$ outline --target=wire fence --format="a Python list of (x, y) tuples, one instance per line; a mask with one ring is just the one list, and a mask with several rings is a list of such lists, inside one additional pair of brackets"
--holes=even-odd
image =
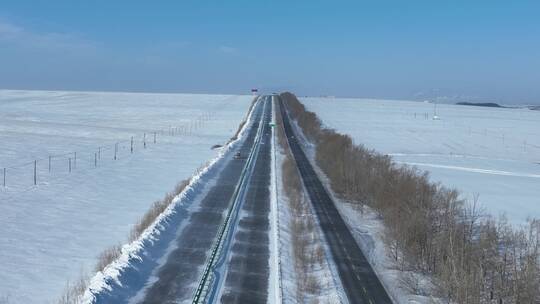
[(109, 144), (82, 151), (75, 151), (58, 154), (52, 154), (23, 163), (8, 166), (0, 167), (0, 189), (5, 190), (34, 189), (41, 184), (47, 184), (60, 177), (67, 177), (75, 171), (93, 169), (113, 164), (117, 161), (131, 156), (136, 153), (150, 148), (163, 142), (168, 138), (192, 135), (209, 121), (213, 120), (215, 113), (226, 105), (227, 99), (213, 108), (184, 123), (155, 130), (151, 130), (122, 139), (117, 140)]

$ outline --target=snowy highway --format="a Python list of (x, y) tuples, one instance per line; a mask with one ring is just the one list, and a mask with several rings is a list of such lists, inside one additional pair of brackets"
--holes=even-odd
[[(271, 141), (270, 123), (272, 106), (270, 96), (258, 98), (239, 141), (228, 149), (216, 166), (201, 183), (201, 189), (195, 191), (193, 198), (178, 206), (176, 212), (178, 219), (167, 220), (171, 224), (154, 239), (156, 244), (143, 251), (139, 258), (121, 273), (117, 283), (111, 282), (112, 287), (96, 294), (92, 303), (267, 303), (270, 296), (268, 292), (270, 244), (269, 238), (270, 184), (270, 155)], [(154, 247), (166, 248), (156, 255), (151, 252), (158, 251)]]
[(322, 230), (331, 252), (343, 287), (349, 303), (366, 303), (370, 304), (381, 303), (392, 303), (385, 289), (343, 220), (334, 203), (301, 147), (289, 120), (284, 102), (280, 99), (280, 109), (286, 136), (311, 202), (315, 209)]
[(268, 292), (270, 244), (269, 240), (270, 182), (270, 156), (271, 148), (270, 141), (271, 97), (263, 97), (265, 110), (259, 126), (260, 136), (253, 151), (253, 162), (246, 188), (245, 196), (241, 208), (229, 245), (228, 250), (223, 256), (224, 282), (218, 286), (222, 289), (214, 291), (217, 297), (207, 299), (209, 303), (217, 302), (222, 303), (267, 303), (269, 296)]
[[(250, 199), (254, 194), (250, 176), (253, 170), (248, 157), (252, 151), (258, 152), (257, 147), (260, 143), (259, 130), (264, 127), (269, 118), (270, 106), (265, 106), (266, 98), (261, 98), (254, 110), (252, 119), (253, 123), (248, 132), (247, 138), (239, 149), (240, 157), (232, 158), (227, 164), (217, 178), (215, 184), (202, 200), (199, 209), (192, 214), (186, 227), (177, 238), (177, 248), (170, 253), (165, 264), (159, 268), (156, 281), (146, 290), (144, 299), (139, 303), (156, 303), (203, 302), (207, 300), (216, 300), (221, 295), (220, 290), (214, 289), (224, 285), (225, 289), (236, 282), (253, 281), (254, 278), (242, 277), (242, 254), (233, 254), (230, 262), (224, 261), (230, 267), (222, 267), (222, 261), (227, 255), (230, 243), (234, 242), (231, 249), (233, 253), (245, 251), (250, 248), (242, 246), (241, 240), (245, 233), (242, 227), (249, 224), (250, 219), (242, 214), (238, 218), (240, 210), (244, 214), (246, 210), (254, 207), (249, 202), (260, 204), (265, 202)], [(267, 259), (262, 255), (258, 255), (257, 261), (250, 263), (250, 269), (252, 273), (260, 269), (258, 285), (251, 290), (247, 287), (233, 290), (239, 294), (234, 294), (232, 290), (223, 293), (223, 297), (227, 303), (234, 303), (242, 299), (242, 295), (252, 298), (254, 293), (265, 292), (260, 287), (267, 284)], [(255, 241), (261, 252), (268, 249), (268, 236), (262, 231), (262, 239)], [(210, 249), (215, 247), (218, 237), (224, 237), (218, 245), (220, 249), (215, 257)], [(203, 278), (203, 294), (196, 297), (199, 279)], [(230, 220), (224, 236), (221, 234), (222, 224), (225, 219)], [(243, 201), (243, 189), (247, 184), (251, 185), (246, 194), (247, 199)], [(265, 294), (260, 294), (262, 304), (266, 301)], [(213, 271), (228, 268), (228, 272)], [(219, 280), (226, 274), (224, 284)], [(209, 273), (205, 273), (207, 266), (211, 268)], [(239, 218), (239, 228), (234, 227)], [(246, 230), (250, 233), (256, 233), (256, 230)], [(261, 166), (257, 158), (256, 166)], [(259, 155), (270, 154), (266, 152)], [(233, 233), (235, 238), (231, 241)]]
[(282, 292), (279, 261), (283, 258), (275, 244), (280, 242), (276, 229), (272, 190), (273, 166), (273, 130), (272, 111), (281, 111), (283, 126), (302, 179), (324, 236), (320, 241), (328, 248), (328, 260), (336, 270), (331, 276), (333, 281), (341, 282), (334, 285), (337, 293), (343, 294), (339, 303), (392, 303), (385, 290), (341, 217), (329, 195), (296, 140), (283, 103), (278, 96), (262, 96), (257, 99), (244, 130), (236, 143), (228, 147), (220, 161), (208, 172), (202, 175), (199, 189), (193, 191), (193, 195), (177, 206), (170, 218), (163, 222), (164, 228), (150, 240), (150, 244), (129, 262), (116, 278), (107, 281), (108, 287), (94, 294), (92, 303), (277, 303), (288, 302), (279, 296)]

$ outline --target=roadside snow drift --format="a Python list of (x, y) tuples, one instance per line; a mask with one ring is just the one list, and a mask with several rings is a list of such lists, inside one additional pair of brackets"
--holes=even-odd
[[(160, 199), (180, 181), (191, 176), (198, 167), (217, 156), (220, 151), (210, 149), (215, 145), (223, 145), (234, 134), (245, 115), (253, 96), (120, 93), (17, 91), (0, 91), (0, 224), (0, 299), (8, 299), (9, 303), (40, 303), (56, 301), (68, 281), (75, 281), (82, 272), (91, 274), (100, 252), (111, 245), (125, 242), (132, 225), (139, 219), (154, 201)], [(6, 188), (2, 183), (4, 166), (6, 169)], [(49, 172), (49, 154), (53, 156)], [(131, 153), (131, 136), (135, 150)]]

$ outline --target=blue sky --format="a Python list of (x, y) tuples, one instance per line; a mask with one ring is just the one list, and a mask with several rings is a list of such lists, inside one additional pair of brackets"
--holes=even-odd
[(185, 92), (243, 93), (256, 86), (270, 91), (289, 89), (302, 95), (325, 95), (396, 98), (422, 98), (426, 96), (462, 96), (496, 101), (540, 103), (540, 1), (414, 1), (255, 1), (77, 1), (1, 0), (0, 5), (0, 88)]

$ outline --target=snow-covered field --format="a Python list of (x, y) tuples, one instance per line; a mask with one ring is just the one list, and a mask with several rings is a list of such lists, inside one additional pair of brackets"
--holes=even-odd
[[(218, 151), (210, 148), (216, 144), (224, 144), (234, 133), (247, 112), (253, 96), (121, 93), (10, 91), (0, 91), (0, 266), (0, 301), (8, 299), (9, 303), (52, 303), (63, 290), (67, 281), (77, 279), (81, 272), (91, 272), (101, 251), (109, 246), (124, 242), (131, 227), (156, 199), (160, 199), (180, 181), (191, 176), (197, 168), (217, 155)], [(34, 162), (37, 158), (36, 183), (34, 187)], [(6, 187), (3, 187), (3, 170), (6, 166)], [(131, 154), (131, 136), (134, 150)], [(71, 174), (68, 168), (71, 160)]]
[(475, 194), (479, 195), (479, 201), (487, 212), (495, 216), (505, 213), (510, 221), (517, 224), (524, 222), (529, 217), (540, 218), (540, 112), (525, 109), (494, 108), (438, 104), (436, 110), (440, 120), (433, 120), (434, 104), (419, 102), (364, 99), (302, 98), (301, 100), (309, 110), (316, 112), (325, 125), (352, 136), (356, 143), (392, 156), (395, 161), (416, 166), (420, 169), (429, 171), (433, 180), (461, 190), (465, 199), (473, 200)]

